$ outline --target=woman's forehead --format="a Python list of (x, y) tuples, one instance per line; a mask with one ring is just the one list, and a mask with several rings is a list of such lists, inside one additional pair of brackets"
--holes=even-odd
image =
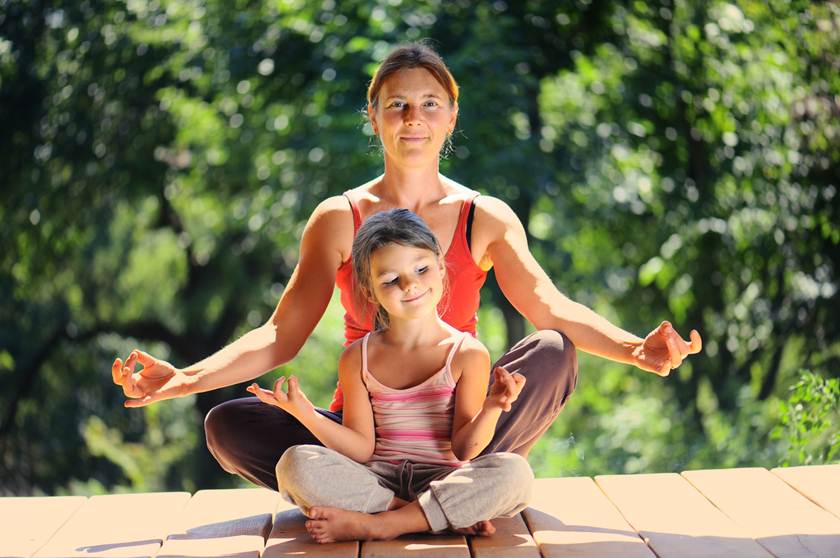
[(435, 78), (432, 73), (424, 68), (409, 68), (397, 71), (386, 78), (382, 86), (380, 96), (384, 98), (392, 96), (400, 96), (407, 97), (433, 95), (444, 98), (449, 98), (445, 89)]

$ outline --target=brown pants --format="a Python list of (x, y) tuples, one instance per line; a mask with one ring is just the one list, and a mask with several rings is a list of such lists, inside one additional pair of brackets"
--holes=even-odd
[[(576, 386), (578, 369), (577, 359), (574, 347), (566, 336), (554, 330), (540, 330), (519, 341), (493, 365), (502, 366), (511, 373), (517, 372), (528, 378), (524, 389), (510, 411), (501, 415), (496, 428), (495, 436), (482, 454), (510, 452), (526, 457), (531, 448), (545, 432), (560, 413)], [(225, 470), (266, 488), (278, 490), (274, 467), (288, 447), (304, 444), (322, 445), (299, 421), (279, 408), (264, 404), (255, 397), (247, 397), (226, 402), (211, 409), (205, 419), (205, 430), (208, 449)], [(341, 414), (318, 409), (323, 414), (340, 423)]]

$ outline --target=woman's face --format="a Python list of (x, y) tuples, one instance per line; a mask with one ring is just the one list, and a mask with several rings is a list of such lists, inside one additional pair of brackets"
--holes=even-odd
[(440, 151), (447, 137), (454, 129), (457, 116), (457, 104), (451, 105), (446, 89), (424, 67), (399, 70), (387, 78), (380, 89), (376, 108), (368, 106), (368, 112), (374, 131), (379, 137), (384, 148), (386, 158), (410, 166), (421, 166), (438, 160)]

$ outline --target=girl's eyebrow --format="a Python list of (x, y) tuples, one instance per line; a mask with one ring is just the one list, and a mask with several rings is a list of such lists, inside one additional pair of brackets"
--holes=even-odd
[[(399, 274), (397, 271), (389, 270), (387, 269), (382, 271), (376, 275), (377, 279), (378, 279), (390, 273)], [(430, 256), (424, 255), (420, 255), (412, 262), (412, 266), (413, 265), (426, 258)]]

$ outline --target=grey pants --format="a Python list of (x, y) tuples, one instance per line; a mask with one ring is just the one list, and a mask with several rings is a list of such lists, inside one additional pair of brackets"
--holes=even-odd
[[(528, 378), (525, 387), (510, 412), (502, 413), (497, 425), (495, 435), (483, 453), (510, 452), (526, 457), (531, 448), (547, 430), (563, 408), (576, 387), (578, 366), (575, 348), (566, 336), (554, 330), (540, 330), (522, 339), (498, 360), (495, 365), (502, 366), (512, 373), (517, 372)], [(225, 402), (213, 408), (204, 419), (207, 447), (223, 469), (269, 489), (277, 490), (275, 466), (283, 453), (293, 445), (321, 443), (299, 421), (279, 408), (264, 404), (255, 397), (246, 397)], [(341, 423), (341, 414), (318, 410), (324, 415)]]
[(331, 449), (315, 445), (302, 445), (289, 448), (277, 463), (276, 472), (280, 492), (286, 499), (305, 510), (315, 506), (327, 506), (368, 513), (379, 513), (387, 510), (395, 496), (408, 501), (418, 500), (433, 533), (450, 528), (467, 528), (481, 521), (503, 516), (510, 517), (527, 507), (534, 476), (526, 460), (517, 454), (497, 453), (481, 456), (459, 468), (445, 466), (404, 462), (398, 464), (377, 461), (361, 464)]

